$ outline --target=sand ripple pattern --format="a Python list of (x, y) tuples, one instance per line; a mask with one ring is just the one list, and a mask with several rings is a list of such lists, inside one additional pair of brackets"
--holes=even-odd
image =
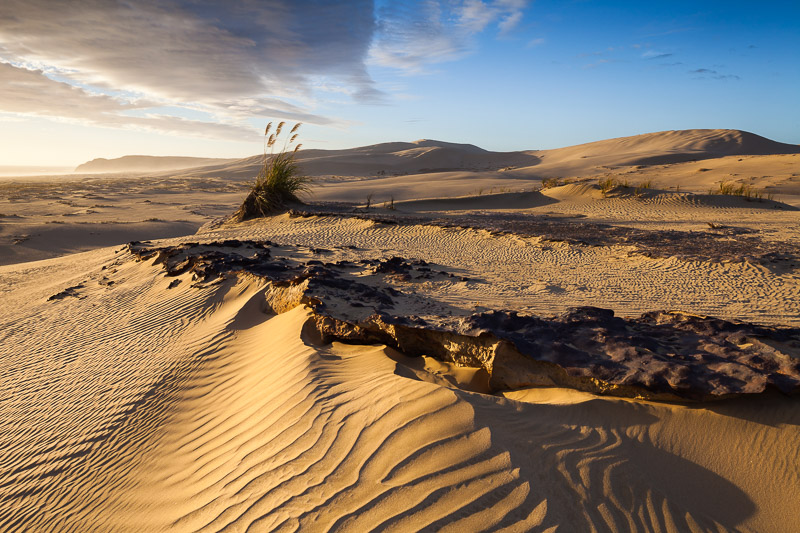
[[(302, 330), (309, 311), (299, 308), (279, 316), (264, 314), (264, 288), (256, 279), (232, 280), (207, 288), (190, 288), (188, 278), (172, 290), (159, 267), (127, 259), (111, 262), (116, 288), (86, 283), (77, 296), (49, 302), (34, 301), (3, 317), (9, 327), (0, 357), (3, 375), (0, 429), (0, 530), (71, 531), (582, 531), (725, 531), (759, 517), (759, 509), (740, 488), (752, 482), (765, 501), (797, 496), (798, 472), (773, 459), (787, 428), (800, 426), (799, 412), (779, 420), (770, 407), (769, 427), (752, 443), (746, 420), (720, 414), (714, 433), (725, 433), (725, 440), (698, 442), (698, 448), (723, 455), (725, 450), (759, 446), (768, 480), (748, 480), (674, 438), (675, 426), (709, 428), (708, 420), (690, 411), (619, 401), (594, 401), (563, 405), (533, 404), (458, 390), (415, 379), (380, 346), (314, 345)], [(769, 530), (785, 530), (771, 509)], [(687, 475), (698, 487), (686, 487)]]
[(800, 238), (800, 231), (797, 227), (800, 217), (799, 211), (776, 208), (773, 202), (748, 201), (740, 197), (718, 195), (674, 193), (646, 195), (640, 199), (627, 195), (602, 198), (596, 189), (589, 194), (581, 193), (581, 186), (566, 186), (564, 191), (554, 195), (560, 202), (530, 210), (534, 214), (553, 213), (580, 217), (585, 220), (626, 225), (650, 229), (706, 231), (708, 222), (732, 226), (761, 230), (763, 238), (770, 239), (772, 234), (783, 235), (782, 239), (791, 241)]
[[(676, 258), (654, 259), (629, 254), (634, 248), (623, 246), (600, 247), (548, 242), (511, 235), (495, 236), (484, 230), (454, 229), (417, 225), (387, 225), (364, 220), (323, 217), (293, 219), (279, 217), (228, 230), (217, 230), (201, 236), (210, 240), (229, 238), (270, 239), (281, 243), (328, 248), (351, 247), (357, 248), (338, 250), (326, 260), (398, 255), (409, 258), (421, 258), (445, 267), (458, 276), (452, 282), (431, 287), (417, 284), (407, 289), (430, 294), (438, 300), (460, 307), (506, 308), (547, 315), (562, 313), (567, 307), (587, 305), (610, 308), (623, 316), (634, 316), (656, 309), (679, 310), (697, 314), (769, 324), (800, 325), (800, 275), (796, 272), (775, 273), (762, 266), (745, 263), (716, 263), (700, 261), (684, 261)], [(458, 281), (463, 276), (471, 281)]]
[[(316, 349), (302, 342), (299, 331), (307, 315), (303, 309), (271, 319), (262, 312), (263, 290), (255, 283), (200, 290), (164, 291), (165, 280), (151, 270), (134, 285), (115, 293), (58, 303), (76, 331), (92, 331), (81, 339), (62, 340), (21, 333), (37, 330), (32, 320), (19, 323), (19, 335), (7, 338), (20, 349), (4, 351), (2, 362), (10, 379), (4, 383), (0, 500), (0, 529), (133, 531), (150, 530), (215, 530), (242, 526), (265, 530), (303, 530), (436, 529), (450, 523), (532, 526), (542, 523), (546, 507), (519, 509), (529, 491), (505, 452), (492, 447), (490, 430), (475, 426), (472, 407), (449, 389), (401, 378), (393, 373), (395, 364), (378, 349), (352, 353)], [(99, 301), (142, 314), (101, 313)]]

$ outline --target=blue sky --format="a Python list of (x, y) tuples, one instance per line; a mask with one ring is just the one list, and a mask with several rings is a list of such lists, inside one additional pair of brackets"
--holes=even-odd
[(251, 1), (225, 2), (190, 0), (125, 2), (106, 0), (68, 4), (42, 0), (5, 0), (0, 7), (0, 121), (0, 165), (73, 165), (92, 158), (134, 154), (236, 157), (251, 155), (261, 150), (260, 132), (269, 120), (303, 121), (304, 147), (344, 148), (381, 142), (425, 138), (476, 144), (491, 150), (547, 149), (608, 138), (670, 129), (731, 128), (747, 130), (782, 142), (800, 143), (800, 3), (796, 2), (558, 2), (514, 0), (394, 2)]

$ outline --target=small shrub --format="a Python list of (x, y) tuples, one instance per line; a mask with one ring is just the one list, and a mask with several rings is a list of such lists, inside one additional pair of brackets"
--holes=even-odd
[(561, 185), (561, 181), (556, 177), (551, 177), (553, 178), (549, 178), (543, 179), (542, 184), (542, 189), (546, 189), (556, 187)]
[(260, 216), (268, 216), (286, 207), (287, 203), (302, 203), (298, 196), (303, 193), (307, 193), (310, 189), (311, 178), (301, 174), (295, 160), (296, 153), (302, 145), (297, 143), (292, 150), (292, 144), (296, 141), (301, 123), (297, 123), (290, 131), (279, 152), (273, 153), (285, 123), (280, 122), (274, 133), (270, 134), (272, 123), (268, 124), (264, 134), (265, 138), (264, 159), (259, 172), (248, 194), (240, 207), (233, 216), (234, 221), (241, 221)]

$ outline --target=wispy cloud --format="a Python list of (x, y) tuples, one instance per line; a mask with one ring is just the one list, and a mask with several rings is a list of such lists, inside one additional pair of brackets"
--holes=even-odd
[(718, 80), (739, 80), (742, 78), (738, 75), (726, 74), (722, 74), (716, 70), (712, 69), (704, 68), (699, 68), (688, 71), (691, 74), (695, 74), (697, 79), (701, 79), (710, 78)]
[(531, 48), (536, 47), (542, 45), (546, 42), (546, 38), (537, 38), (530, 40), (526, 45), (527, 48)]
[(453, 60), (464, 54), (468, 50), (467, 34), (448, 22), (444, 9), (436, 2), (426, 2), (419, 5), (399, 2), (386, 5), (378, 11), (378, 19), (377, 36), (370, 52), (371, 61), (379, 65), (396, 68), (412, 73), (422, 72), (423, 66)]
[(495, 24), (500, 35), (504, 35), (512, 31), (522, 19), (528, 0), (496, 0), (492, 1), (468, 0), (456, 3), (428, 0), (419, 2), (391, 2), (377, 10), (377, 35), (370, 52), (371, 60), (375, 64), (399, 69), (411, 73), (425, 72), (425, 66), (454, 60), (469, 54), (474, 48), (474, 36), (487, 30), (491, 26)]
[(480, 0), (465, 0), (462, 5), (455, 8), (461, 26), (473, 33), (481, 32), (489, 25), (496, 22), (501, 33), (506, 33), (515, 28), (522, 18), (523, 11), (527, 4), (527, 0), (498, 0), (485, 2)]
[(645, 59), (651, 60), (658, 59), (662, 59), (670, 57), (674, 55), (673, 53), (657, 51), (658, 50), (648, 50), (640, 56)]
[(602, 65), (621, 62), (619, 60), (608, 58), (602, 58), (604, 59), (599, 59), (592, 63), (587, 64), (583, 65), (582, 69), (590, 69), (598, 67)]

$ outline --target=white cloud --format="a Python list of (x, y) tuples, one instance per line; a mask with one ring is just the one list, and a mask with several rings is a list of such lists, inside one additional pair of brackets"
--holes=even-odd
[(460, 9), (460, 24), (473, 33), (481, 32), (489, 25), (497, 21), (501, 34), (506, 33), (515, 28), (522, 18), (523, 11), (527, 4), (527, 0), (496, 0), (492, 2), (484, 2), (480, 0), (465, 0)]
[(514, 29), (522, 19), (522, 11), (515, 11), (501, 19), (498, 25), (499, 29), (502, 34), (508, 33)]
[(483, 31), (489, 23), (493, 22), (497, 16), (495, 8), (479, 0), (466, 0), (460, 10), (460, 24), (469, 31), (475, 33)]
[(440, 4), (433, 0), (416, 4), (404, 3), (391, 3), (383, 7), (378, 13), (378, 21), (377, 36), (370, 51), (371, 60), (376, 64), (393, 67), (412, 73), (421, 72), (425, 64), (432, 64), (455, 59), (462, 55), (466, 48), (463, 35), (447, 22), (447, 14)]
[(416, 3), (390, 3), (379, 11), (377, 35), (370, 52), (371, 61), (376, 64), (400, 69), (410, 73), (419, 73), (424, 71), (426, 65), (455, 60), (471, 52), (474, 46), (474, 36), (484, 31), (495, 23), (501, 35), (510, 32), (519, 24), (529, 0), (497, 0), (493, 1), (469, 0), (453, 3), (428, 0)]

